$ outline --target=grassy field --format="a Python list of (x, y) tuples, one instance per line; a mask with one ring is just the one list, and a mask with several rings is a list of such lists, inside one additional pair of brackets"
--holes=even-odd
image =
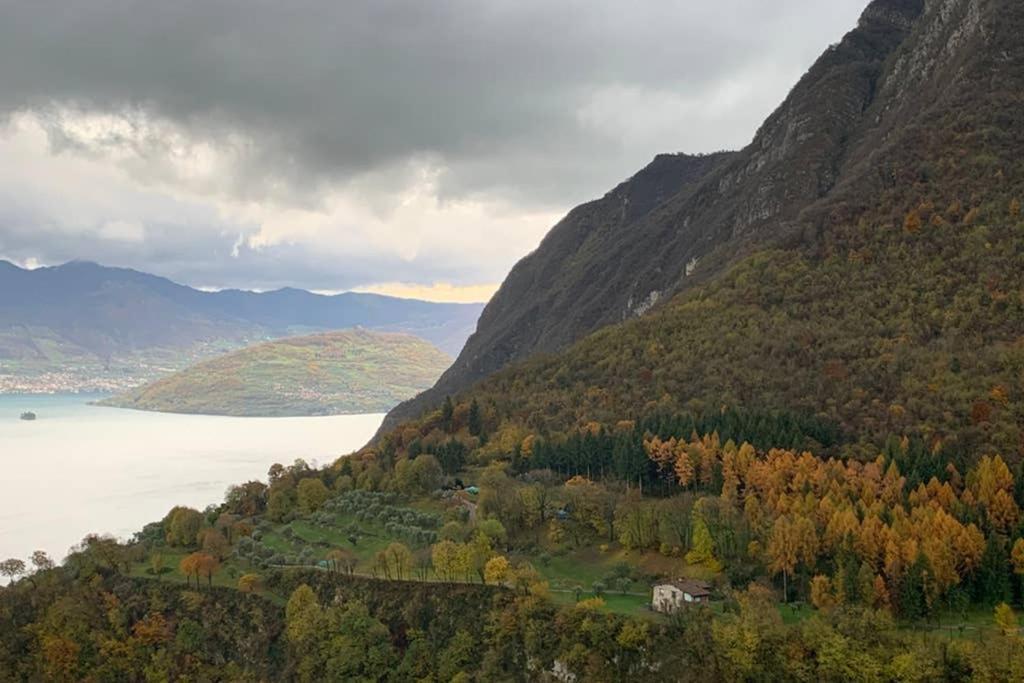
[[(630, 616), (654, 619), (665, 619), (662, 615), (649, 609), (650, 601), (650, 595), (606, 593), (601, 597), (604, 601), (603, 611)], [(555, 603), (568, 606), (577, 603), (573, 592), (554, 591), (550, 594)], [(595, 597), (592, 592), (584, 592), (581, 596), (581, 600), (586, 600)]]
[[(359, 521), (352, 515), (339, 515), (339, 522), (330, 526), (315, 525), (306, 520), (297, 520), (287, 525), (280, 525), (263, 536), (263, 544), (287, 554), (293, 554), (308, 546), (315, 547), (317, 560), (322, 559), (330, 549), (336, 548), (348, 550), (354, 554), (358, 560), (356, 568), (357, 573), (370, 574), (374, 555), (385, 548), (392, 542), (399, 539), (389, 537), (383, 529), (374, 524)], [(354, 546), (348, 539), (346, 530), (351, 523), (357, 525), (362, 532)], [(283, 532), (286, 527), (290, 527), (294, 533), (293, 540), (286, 538)]]

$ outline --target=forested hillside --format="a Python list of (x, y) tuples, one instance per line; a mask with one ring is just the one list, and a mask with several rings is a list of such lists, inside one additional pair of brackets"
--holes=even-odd
[(243, 416), (300, 416), (383, 412), (402, 400), (429, 386), (450, 363), (451, 358), (429, 343), (410, 335), (381, 333), (364, 330), (349, 330), (266, 342), (205, 361), (121, 395), (102, 401), (102, 405), (166, 412)]
[[(857, 28), (823, 54), (743, 151), (694, 161), (661, 159), (598, 202), (574, 210), (531, 255), (518, 264), (482, 315), (476, 334), (434, 390), (394, 411), (385, 427), (418, 415), (501, 368), (539, 352), (556, 352), (596, 329), (654, 311), (681, 292), (692, 299), (755, 254), (780, 250), (814, 268), (830, 268), (829, 259), (849, 259), (867, 265), (872, 257), (885, 257), (889, 264), (876, 264), (874, 285), (884, 291), (902, 286), (902, 274), (958, 253), (970, 232), (963, 229), (922, 236), (932, 245), (924, 252), (892, 235), (916, 224), (985, 227), (1010, 224), (1011, 203), (1022, 193), (1020, 157), (1021, 9), (1018, 3), (959, 0), (927, 4), (919, 0), (877, 0), (869, 5)], [(852, 263), (826, 292), (837, 307), (852, 304), (846, 288), (858, 285), (859, 269)], [(927, 281), (920, 295), (944, 307), (952, 292)], [(851, 320), (849, 345), (867, 346)], [(765, 285), (764, 292), (773, 303), (789, 292)], [(723, 311), (739, 324), (747, 310)], [(998, 264), (986, 258), (972, 267), (985, 270)], [(780, 337), (789, 331), (780, 327), (771, 333)], [(1001, 258), (995, 245), (989, 254)]]
[[(582, 436), (574, 442), (535, 444), (509, 461), (495, 457), (486, 467), (466, 462), (458, 444), (483, 437), (474, 418), (461, 427), (453, 415), (447, 442), (423, 442), (417, 456), (387, 467), (369, 454), (345, 457), (318, 471), (301, 462), (269, 469), (269, 485), (253, 481), (230, 488), (224, 502), (201, 511), (177, 506), (124, 543), (88, 536), (57, 569), (44, 553), (0, 561), (0, 571), (15, 582), (0, 591), (0, 680), (319, 680), (592, 681), (1017, 681), (1024, 675), (1024, 650), (1013, 606), (1024, 600), (1024, 539), (1019, 506), (1024, 480), (997, 456), (961, 472), (950, 463), (939, 480), (904, 474), (915, 467), (905, 442), (870, 463), (819, 458), (814, 453), (722, 442), (716, 433), (682, 439), (657, 435), (705, 425), (680, 419)], [(711, 601), (664, 614), (652, 609), (650, 587), (683, 575), (707, 578)], [(765, 416), (731, 415), (716, 423), (724, 431), (746, 432), (763, 441), (820, 434), (814, 424)], [(477, 488), (453, 491), (453, 476), (472, 481)], [(579, 455), (596, 452), (614, 454), (605, 464)]]
[[(832, 87), (865, 70), (859, 66), (838, 67), (849, 52), (884, 39), (892, 54), (876, 59), (874, 85), (843, 144), (838, 163), (845, 170), (830, 181), (827, 196), (789, 220), (770, 220), (743, 233), (771, 234), (770, 225), (786, 226), (792, 239), (736, 259), (720, 274), (697, 279), (674, 298), (638, 319), (601, 330), (562, 353), (539, 356), (500, 373), (469, 391), (503, 423), (545, 433), (640, 417), (653, 409), (713, 411), (722, 407), (803, 413), (833, 422), (854, 453), (869, 457), (890, 435), (920, 438), (933, 450), (999, 451), (1016, 460), (1023, 444), (1019, 424), (1024, 397), (1020, 395), (1024, 306), (1020, 265), (1024, 250), (1024, 159), (1024, 49), (1015, 36), (1024, 23), (1024, 8), (1014, 3), (962, 1), (924, 7), (916, 2), (873, 2), (859, 28), (824, 56), (760, 133), (776, 129), (824, 70)], [(830, 127), (811, 110), (799, 120), (810, 136)], [(805, 179), (814, 173), (803, 163), (779, 168), (780, 178)], [(665, 256), (661, 244), (650, 244), (651, 264)], [(480, 321), (485, 328), (498, 297)]]

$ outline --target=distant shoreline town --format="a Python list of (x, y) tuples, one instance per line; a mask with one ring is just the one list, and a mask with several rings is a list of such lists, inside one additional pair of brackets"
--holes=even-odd
[(30, 375), (0, 374), (0, 395), (35, 394), (113, 394), (129, 390), (146, 381), (146, 378), (137, 376), (123, 377), (84, 376), (75, 372), (53, 371)]

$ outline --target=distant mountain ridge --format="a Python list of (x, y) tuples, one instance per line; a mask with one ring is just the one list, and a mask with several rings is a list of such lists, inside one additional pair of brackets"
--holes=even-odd
[[(235, 290), (208, 292), (181, 285), (164, 278), (124, 268), (111, 268), (88, 262), (70, 262), (64, 265), (27, 270), (0, 260), (0, 361), (7, 367), (68, 368), (69, 362), (96, 364), (100, 372), (108, 366), (122, 365), (130, 375), (140, 366), (183, 367), (177, 356), (186, 352), (189, 361), (267, 339), (305, 333), (361, 327), (374, 330), (412, 334), (425, 340), (454, 356), (473, 329), (483, 304), (436, 303), (364, 293), (348, 293), (326, 296), (295, 289), (282, 289), (263, 293)], [(152, 379), (151, 367), (142, 369), (142, 379)]]
[(413, 335), (375, 332), (359, 329), (288, 338), (262, 343), (207, 360), (102, 402), (107, 406), (176, 413), (267, 417), (378, 413), (430, 386), (450, 363), (451, 358), (432, 345)]

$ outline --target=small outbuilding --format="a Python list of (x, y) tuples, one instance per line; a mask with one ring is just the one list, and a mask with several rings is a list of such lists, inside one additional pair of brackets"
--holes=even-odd
[(655, 585), (653, 589), (652, 608), (656, 611), (668, 614), (676, 611), (681, 607), (691, 604), (708, 603), (711, 596), (710, 585), (703, 581), (692, 579), (681, 579), (676, 581)]

